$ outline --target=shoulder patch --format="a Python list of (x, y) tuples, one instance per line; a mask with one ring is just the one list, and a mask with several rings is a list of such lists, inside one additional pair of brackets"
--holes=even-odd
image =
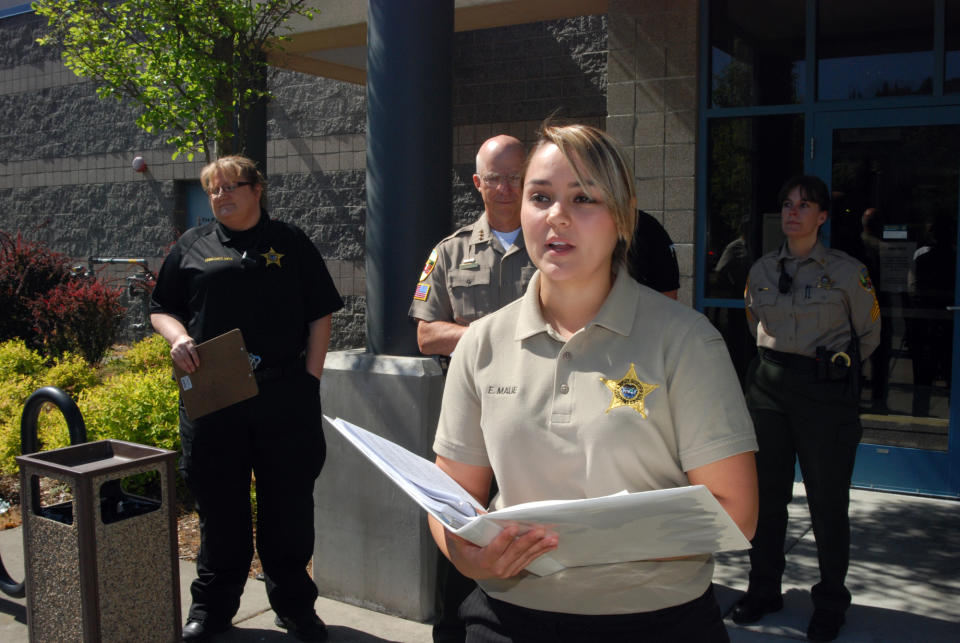
[(414, 300), (426, 301), (430, 291), (431, 287), (429, 284), (419, 283), (415, 289)]
[(870, 314), (871, 322), (875, 322), (879, 319), (881, 312), (875, 290), (869, 275), (868, 269), (864, 265), (861, 269), (858, 276), (858, 281), (860, 285), (865, 291), (871, 295), (872, 299), (872, 304)]
[(438, 259), (438, 251), (436, 247), (434, 247), (429, 256), (422, 271), (418, 281), (423, 282), (432, 272)]
[(865, 266), (861, 268), (858, 278), (859, 283), (862, 288), (867, 292), (872, 293), (874, 289), (872, 282), (869, 275), (868, 269)]

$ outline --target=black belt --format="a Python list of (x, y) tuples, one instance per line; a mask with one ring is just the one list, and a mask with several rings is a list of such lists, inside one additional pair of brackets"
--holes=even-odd
[(771, 363), (797, 370), (815, 370), (817, 366), (817, 360), (814, 358), (796, 354), (777, 351), (763, 347), (759, 347), (759, 352), (762, 358)]
[(294, 376), (302, 374), (306, 371), (305, 362), (305, 358), (299, 358), (293, 362), (282, 365), (263, 368), (257, 368), (253, 372), (257, 382), (262, 384), (280, 379)]

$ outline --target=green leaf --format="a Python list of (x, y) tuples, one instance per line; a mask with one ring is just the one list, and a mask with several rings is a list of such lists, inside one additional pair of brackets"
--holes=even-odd
[(271, 97), (257, 88), (264, 68), (256, 49), (275, 46), (267, 41), (295, 14), (313, 18), (305, 0), (272, 0), (255, 4), (245, 0), (128, 0), (114, 4), (93, 0), (39, 0), (33, 4), (36, 13), (48, 19), (47, 33), (36, 40), (44, 46), (60, 46), (64, 64), (79, 76), (95, 81), (99, 98), (111, 97), (131, 99), (142, 111), (136, 123), (147, 132), (164, 131), (177, 150), (175, 154), (205, 152), (204, 140), (228, 141), (232, 138), (235, 119), (246, 111), (260, 96)]

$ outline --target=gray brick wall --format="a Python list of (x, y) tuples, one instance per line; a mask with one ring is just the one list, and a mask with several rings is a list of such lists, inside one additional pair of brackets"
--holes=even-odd
[(454, 125), (453, 230), (472, 221), (482, 212), (482, 203), (472, 181), (477, 150), (486, 138), (502, 133), (513, 135), (529, 146), (535, 139), (536, 128), (550, 114), (603, 127), (606, 114), (606, 62), (607, 34), (606, 15), (597, 15), (569, 19), (458, 33), (455, 39), (453, 117)]
[[(134, 125), (135, 111), (119, 101), (97, 99), (93, 84), (64, 69), (55, 51), (35, 45), (44, 23), (32, 13), (0, 20), (0, 178), (0, 229), (23, 233), (81, 261), (89, 255), (145, 256), (156, 269), (176, 235), (175, 181), (198, 177), (202, 160), (171, 159), (172, 151), (159, 136), (149, 136)], [(347, 306), (334, 316), (333, 350), (365, 345), (365, 87), (274, 69), (268, 79), (275, 96), (268, 109), (268, 199), (271, 215), (300, 225), (320, 249)], [(559, 116), (604, 126), (606, 113), (607, 19), (605, 15), (456, 34), (454, 72), (453, 228), (473, 220), (483, 207), (471, 181), (477, 147), (488, 137), (505, 131), (529, 143), (543, 118), (559, 109)], [(143, 156), (150, 169), (136, 174), (129, 166), (134, 156)], [(130, 325), (144, 322), (137, 302), (132, 302)], [(110, 279), (122, 284), (123, 269), (111, 269)]]
[(691, 304), (693, 295), (695, 212), (695, 162), (697, 107), (697, 0), (611, 0), (609, 4), (609, 37), (607, 109), (607, 130), (623, 144), (623, 152), (634, 164), (639, 206), (659, 219), (675, 243), (681, 276), (680, 300)]
[(562, 117), (602, 116), (606, 114), (606, 16), (600, 15), (458, 33), (455, 41), (454, 70), (455, 84), (453, 117), (455, 125), (540, 121), (557, 109)]

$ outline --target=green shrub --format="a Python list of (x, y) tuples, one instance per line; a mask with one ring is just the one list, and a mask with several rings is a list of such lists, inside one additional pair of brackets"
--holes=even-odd
[(23, 340), (18, 339), (3, 342), (0, 346), (0, 473), (9, 474), (18, 471), (13, 457), (21, 454), (20, 423), (25, 401), (35, 390), (41, 386), (40, 381), (45, 369), (43, 358), (35, 351), (27, 347)]
[[(100, 379), (96, 369), (78, 355), (67, 353), (62, 357), (56, 359), (53, 366), (37, 378), (34, 390), (42, 386), (53, 386), (61, 389), (76, 402), (81, 392), (97, 385)], [(40, 451), (70, 446), (70, 432), (62, 413), (54, 404), (45, 404), (38, 415), (37, 422), (37, 434)]]
[(156, 369), (167, 369), (168, 374), (172, 368), (172, 361), (170, 355), (170, 347), (160, 334), (153, 334), (131, 346), (119, 359), (115, 360), (111, 366), (115, 374), (146, 371)]
[(78, 404), (86, 422), (89, 440), (118, 439), (173, 450), (179, 449), (178, 416), (178, 391), (168, 368), (151, 370), (143, 373), (124, 373), (109, 378), (100, 386), (82, 391)]
[(34, 377), (42, 373), (45, 367), (44, 358), (34, 350), (28, 347), (23, 339), (11, 339), (0, 344), (0, 381), (5, 381), (17, 377)]
[(39, 386), (35, 380), (28, 376), (18, 376), (13, 378), (0, 381), (0, 473), (8, 475), (17, 473), (18, 469), (14, 457), (21, 454), (21, 446), (20, 423), (25, 401)]
[[(98, 370), (78, 355), (67, 353), (55, 360), (52, 367), (46, 367), (42, 357), (18, 339), (0, 344), (0, 474), (10, 475), (17, 472), (16, 456), (21, 454), (20, 423), (25, 402), (34, 391), (43, 386), (57, 386), (65, 391), (76, 401), (85, 421), (88, 440), (117, 439), (174, 450), (179, 448), (177, 387), (170, 374), (168, 350), (160, 335), (141, 341), (114, 362), (123, 364), (122, 373), (102, 380)], [(69, 445), (69, 433), (61, 412), (52, 405), (45, 405), (38, 415), (37, 431), (41, 449), (46, 450)], [(159, 362), (162, 366), (150, 367)]]
[(63, 356), (56, 358), (54, 364), (43, 377), (43, 386), (54, 386), (66, 391), (74, 400), (84, 390), (98, 384), (100, 380), (97, 370), (79, 355), (67, 352)]
[(60, 409), (52, 404), (45, 404), (38, 415), (37, 422), (37, 433), (39, 450), (44, 451), (70, 446), (70, 436), (66, 421)]

